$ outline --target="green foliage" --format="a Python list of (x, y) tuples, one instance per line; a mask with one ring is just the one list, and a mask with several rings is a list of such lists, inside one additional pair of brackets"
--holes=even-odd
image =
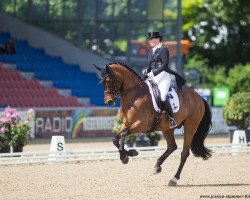
[(197, 22), (197, 16), (195, 16), (198, 11), (199, 10), (203, 7), (204, 3), (204, 0), (184, 0), (182, 4), (182, 11), (183, 21), (183, 25), (182, 29), (184, 33), (185, 33), (194, 26)]
[[(199, 85), (199, 87), (209, 87), (207, 88), (221, 87), (226, 86), (230, 88), (231, 93), (242, 92), (250, 92), (250, 75), (249, 77), (250, 71), (250, 64), (243, 65), (237, 64), (239, 65), (236, 65), (227, 72), (227, 70), (225, 66), (218, 66), (218, 65), (213, 68), (208, 67), (208, 60), (200, 55), (196, 55), (192, 57), (187, 56), (187, 62), (184, 66), (184, 69), (186, 72), (193, 69), (197, 70), (202, 76), (204, 76), (205, 81), (205, 85)], [(188, 76), (186, 80), (190, 81)]]
[(226, 80), (227, 84), (229, 87), (232, 93), (241, 92), (250, 92), (250, 63), (246, 65), (236, 65), (234, 68), (230, 69), (228, 77)]
[[(211, 88), (221, 86), (227, 86), (226, 79), (226, 71), (225, 67), (221, 66), (217, 66), (214, 68), (209, 68), (208, 65), (208, 60), (200, 55), (196, 55), (192, 57), (188, 57), (188, 61), (184, 66), (184, 68), (186, 72), (190, 70), (197, 70), (200, 74), (201, 77), (200, 80), (198, 80), (200, 83), (201, 84), (197, 87), (202, 87)], [(187, 77), (188, 82), (190, 83), (189, 77)], [(202, 81), (203, 79), (203, 83)]]
[(225, 67), (221, 66), (216, 66), (215, 68), (211, 68), (209, 69), (207, 75), (206, 73), (207, 82), (207, 86), (210, 88), (218, 87), (222, 87), (227, 86), (226, 77), (226, 71)]
[(241, 129), (246, 129), (250, 124), (250, 92), (241, 92), (234, 94), (223, 107), (223, 117), (225, 118), (226, 122), (228, 125), (235, 126)]
[(137, 135), (133, 134), (129, 134), (131, 135), (126, 136), (125, 141), (125, 143), (129, 144), (133, 144), (135, 141), (137, 137)]
[(116, 134), (119, 133), (119, 132), (121, 128), (123, 123), (120, 117), (119, 116), (119, 112), (116, 117), (115, 116), (113, 131), (112, 132)]
[(188, 56), (187, 58), (187, 62), (184, 66), (184, 70), (187, 71), (189, 70), (194, 69), (198, 71), (203, 74), (206, 74), (208, 71), (208, 59), (207, 59), (202, 56), (203, 55), (197, 54), (193, 56)]
[(30, 126), (28, 124), (24, 123), (19, 123), (21, 124), (16, 125), (14, 130), (11, 133), (11, 140), (9, 141), (9, 145), (12, 146), (20, 146), (18, 145), (22, 146), (27, 145), (28, 134), (30, 130)]
[(0, 149), (5, 146), (23, 146), (27, 144), (28, 136), (30, 129), (30, 127), (29, 122), (33, 120), (33, 118), (32, 114), (33, 110), (29, 110), (26, 119), (22, 119), (16, 112), (16, 110), (9, 107), (8, 106), (0, 117)]
[(124, 52), (127, 50), (127, 41), (124, 39), (118, 39), (114, 41), (114, 47), (119, 50), (119, 51)]
[(249, 39), (250, 25), (250, 1), (232, 0), (183, 0), (183, 34), (186, 39), (190, 39), (192, 42), (192, 48), (191, 55), (198, 53), (203, 55), (203, 57), (208, 59), (210, 68), (218, 65), (222, 65), (230, 68), (237, 64), (245, 64), (250, 61), (249, 53), (250, 51)]
[(148, 133), (147, 136), (151, 141), (160, 141), (161, 139), (161, 134), (159, 132), (155, 131), (154, 132)]

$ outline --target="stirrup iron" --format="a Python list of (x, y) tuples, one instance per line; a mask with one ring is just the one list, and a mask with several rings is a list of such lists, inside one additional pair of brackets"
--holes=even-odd
[(177, 126), (177, 124), (174, 118), (170, 117), (169, 118), (169, 122), (170, 128), (173, 128)]

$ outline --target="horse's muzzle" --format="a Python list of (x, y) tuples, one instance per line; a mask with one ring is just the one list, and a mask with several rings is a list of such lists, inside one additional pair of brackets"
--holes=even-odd
[(115, 101), (111, 100), (107, 100), (109, 101), (105, 102), (105, 104), (111, 106), (115, 105)]
[(116, 98), (112, 95), (106, 95), (104, 98), (104, 100), (105, 104), (111, 106), (115, 105), (116, 101)]

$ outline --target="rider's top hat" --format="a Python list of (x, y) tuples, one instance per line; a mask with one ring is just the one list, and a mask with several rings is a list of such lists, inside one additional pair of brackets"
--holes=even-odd
[(162, 39), (162, 37), (159, 32), (148, 32), (148, 35), (147, 39), (158, 38)]

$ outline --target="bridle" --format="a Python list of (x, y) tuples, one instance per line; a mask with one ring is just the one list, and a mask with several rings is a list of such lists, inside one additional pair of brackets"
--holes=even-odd
[(134, 86), (124, 91), (123, 92), (119, 91), (118, 84), (118, 82), (122, 83), (122, 81), (118, 80), (115, 76), (111, 68), (110, 69), (109, 67), (110, 73), (107, 74), (103, 77), (101, 77), (101, 81), (103, 85), (106, 83), (104, 83), (107, 78), (110, 77), (114, 85), (114, 92), (106, 90), (105, 88), (104, 93), (105, 94), (109, 94), (115, 97), (116, 98), (118, 98), (133, 91), (138, 88), (138, 86), (142, 87), (141, 86), (143, 82), (141, 81), (140, 81)]
[(107, 90), (109, 89), (105, 89), (104, 91), (104, 94), (109, 94), (115, 97), (116, 98), (122, 97), (121, 96), (121, 92), (120, 92), (118, 87), (117, 82), (122, 82), (120, 81), (115, 77), (113, 72), (111, 68), (110, 69), (111, 73), (108, 73), (106, 76), (102, 77), (101, 76), (101, 81), (103, 85), (106, 83), (104, 83), (107, 78), (110, 77), (113, 83), (115, 88), (114, 92), (110, 91)]

